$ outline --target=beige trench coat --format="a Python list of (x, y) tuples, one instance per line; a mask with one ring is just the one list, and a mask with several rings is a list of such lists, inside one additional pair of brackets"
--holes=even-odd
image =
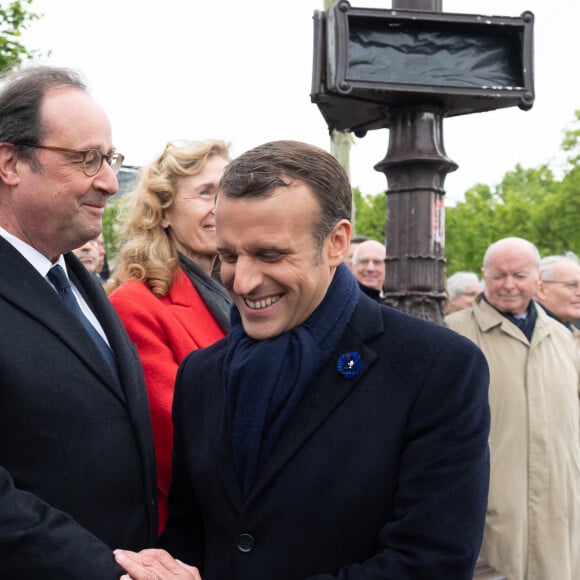
[(578, 384), (580, 366), (579, 357), (572, 334), (562, 324), (550, 319), (540, 307), (531, 344), (517, 327), (483, 300), (480, 295), (472, 309), (457, 312), (447, 317), (448, 326), (474, 341), (483, 351), (488, 361), (491, 375), (489, 393), (491, 412), (490, 448), (491, 456), (490, 491), (481, 556), (510, 580), (580, 580), (580, 422)]
[(580, 330), (574, 326), (572, 328), (572, 333), (575, 340), (576, 346), (579, 351), (580, 351)]

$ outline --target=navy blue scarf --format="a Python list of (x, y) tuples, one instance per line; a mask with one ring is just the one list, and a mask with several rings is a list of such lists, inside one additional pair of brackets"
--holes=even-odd
[(354, 311), (359, 295), (359, 289), (355, 279), (345, 265), (341, 264), (338, 268), (325, 297), (317, 308), (303, 324), (272, 339), (254, 340), (245, 334), (239, 312), (235, 306), (231, 309), (231, 330), (228, 336), (228, 349), (224, 364), (224, 379), (226, 402), (226, 420), (231, 438), (234, 464), (242, 485), (244, 497), (248, 495), (259, 468), (295, 409), (304, 391), (317, 372), (328, 360), (337, 346)]
[[(537, 311), (535, 305), (535, 301), (531, 300), (526, 311), (525, 317), (517, 317), (510, 313), (503, 312), (494, 307), (502, 315), (513, 323), (516, 327), (520, 329), (530, 343), (531, 343), (537, 317)], [(489, 302), (483, 293), (483, 298), (489, 305)]]

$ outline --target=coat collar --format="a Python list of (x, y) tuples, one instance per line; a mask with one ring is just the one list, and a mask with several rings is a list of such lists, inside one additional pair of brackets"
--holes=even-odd
[[(486, 301), (481, 293), (476, 299), (473, 308), (473, 315), (482, 333), (486, 333), (497, 327), (504, 333), (524, 344), (531, 345), (519, 328)], [(532, 337), (532, 344), (536, 344), (552, 333), (548, 322), (548, 317), (544, 311), (537, 306), (536, 302), (532, 300), (533, 306), (536, 310), (537, 314), (537, 318)]]
[(181, 268), (178, 268), (173, 281), (166, 296), (164, 296), (161, 300), (166, 303), (178, 306), (189, 307), (192, 305), (192, 288), (197, 294), (197, 291)]

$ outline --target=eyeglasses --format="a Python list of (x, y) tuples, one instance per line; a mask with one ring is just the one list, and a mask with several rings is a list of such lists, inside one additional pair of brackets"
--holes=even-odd
[(546, 284), (560, 284), (565, 286), (567, 290), (573, 291), (575, 292), (579, 290), (580, 286), (580, 281), (548, 281), (544, 280), (543, 283)]
[(104, 154), (97, 149), (77, 150), (59, 147), (23, 143), (13, 144), (24, 147), (29, 147), (54, 151), (66, 153), (75, 154), (82, 156), (82, 169), (84, 174), (88, 177), (92, 177), (99, 173), (104, 159), (116, 175), (119, 171), (124, 159), (124, 155), (115, 151), (108, 154)]

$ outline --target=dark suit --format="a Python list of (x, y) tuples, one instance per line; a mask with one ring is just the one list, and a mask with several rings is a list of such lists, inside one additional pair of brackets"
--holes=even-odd
[[(452, 332), (380, 305), (363, 295), (336, 351), (309, 387), (258, 475), (253, 489), (244, 504), (232, 460), (229, 436), (224, 429), (224, 393), (222, 373), (227, 341), (190, 354), (182, 363), (177, 379), (174, 406), (175, 442), (174, 478), (170, 495), (170, 518), (160, 543), (180, 559), (199, 566), (204, 580), (394, 579), (471, 579), (482, 536), (488, 488), (488, 450), (489, 410), (487, 397), (488, 369), (483, 355), (471, 342)], [(359, 352), (364, 370), (352, 379), (337, 373), (337, 361), (342, 353)]]
[(155, 471), (150, 422), (144, 380), (136, 352), (101, 287), (72, 254), (65, 256), (70, 277), (82, 293), (103, 327), (117, 359), (120, 382), (115, 378), (81, 325), (44, 278), (7, 242), (0, 236), (0, 317), (2, 328), (0, 335), (0, 578), (81, 579), (118, 579), (121, 571), (114, 562), (110, 549), (117, 547), (140, 549), (152, 544), (156, 533)]

